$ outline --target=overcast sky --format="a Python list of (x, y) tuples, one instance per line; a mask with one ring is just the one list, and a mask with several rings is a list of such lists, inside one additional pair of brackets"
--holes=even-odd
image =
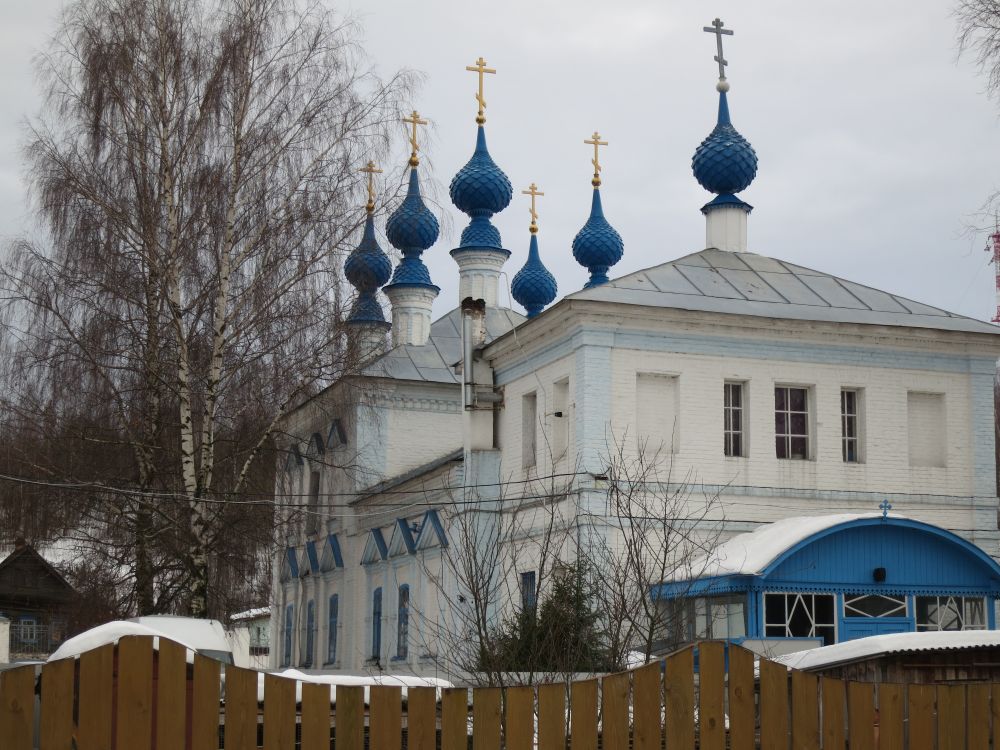
[[(443, 219), (442, 238), (424, 257), (441, 292), (434, 311), (439, 315), (457, 303), (457, 270), (447, 251), (455, 246), (466, 218), (447, 202), (447, 183), (471, 155), (475, 140), (476, 76), (464, 70), (481, 54), (498, 73), (487, 78), (487, 132), (491, 154), (512, 180), (517, 195), (495, 221), (512, 256), (506, 268), (510, 279), (525, 261), (528, 242), (528, 199), (519, 193), (534, 180), (546, 196), (538, 200), (542, 259), (557, 277), (560, 295), (580, 289), (588, 274), (572, 260), (571, 241), (590, 211), (591, 148), (582, 143), (596, 128), (610, 144), (602, 153), (604, 213), (625, 239), (625, 254), (612, 277), (670, 260), (704, 248), (704, 219), (698, 209), (712, 197), (694, 181), (689, 165), (694, 149), (714, 126), (717, 105), (714, 37), (701, 31), (717, 15), (736, 33), (725, 40), (733, 124), (755, 147), (760, 161), (757, 180), (740, 196), (755, 207), (749, 222), (749, 250), (831, 273), (976, 318), (989, 319), (994, 312), (994, 278), (982, 233), (970, 235), (965, 228), (983, 221), (976, 213), (1000, 184), (998, 106), (983, 93), (984, 82), (970, 61), (956, 61), (955, 27), (947, 0), (842, 1), (838, 3), (766, 2), (567, 1), (355, 0), (354, 5), (335, 6), (359, 18), (373, 64), (384, 75), (405, 67), (425, 74), (412, 103), (431, 123), (422, 169)], [(19, 152), (22, 120), (39, 107), (31, 60), (53, 29), (62, 1), (2, 2), (0, 26), (0, 236), (9, 237), (30, 227)], [(397, 152), (400, 164), (408, 155), (402, 127)]]

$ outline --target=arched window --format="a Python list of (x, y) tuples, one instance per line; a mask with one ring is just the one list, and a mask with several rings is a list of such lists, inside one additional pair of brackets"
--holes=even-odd
[(408, 633), (410, 598), (410, 590), (408, 585), (404, 584), (399, 587), (398, 595), (397, 642), (397, 659), (403, 659), (407, 658), (408, 652)]
[(284, 644), (282, 662), (282, 666), (291, 666), (294, 620), (294, 604), (287, 604), (285, 611), (284, 636)]
[(381, 649), (382, 611), (382, 588), (380, 587), (375, 589), (373, 596), (372, 623), (372, 646), (371, 659), (376, 660), (380, 659)]
[(315, 642), (315, 630), (316, 626), (315, 613), (315, 601), (309, 600), (307, 604), (305, 641), (305, 650), (302, 665), (307, 668), (313, 665)]
[(328, 625), (327, 664), (332, 664), (336, 662), (337, 654), (337, 634), (339, 611), (339, 598), (337, 594), (329, 596), (328, 611)]

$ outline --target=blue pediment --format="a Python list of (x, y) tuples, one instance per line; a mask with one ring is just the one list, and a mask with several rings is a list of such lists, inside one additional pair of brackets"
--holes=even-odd
[(447, 538), (436, 510), (429, 510), (425, 515), (420, 525), (420, 530), (415, 542), (415, 549), (420, 550), (428, 549), (436, 547), (447, 548), (448, 544)]
[(341, 550), (338, 538), (336, 534), (329, 534), (323, 542), (323, 551), (320, 563), (320, 571), (327, 572), (337, 568), (343, 568), (344, 566)]
[(338, 418), (334, 418), (331, 423), (327, 438), (327, 444), (331, 449), (340, 447), (347, 444), (347, 435), (342, 420)]
[(369, 535), (364, 548), (362, 556), (361, 564), (366, 565), (384, 561), (388, 558), (388, 550), (381, 529), (377, 528), (373, 528), (369, 530)]
[(412, 531), (408, 523), (405, 519), (396, 519), (388, 547), (388, 555), (390, 558), (406, 554), (413, 554), (415, 547)]
[(306, 542), (306, 551), (310, 569), (312, 573), (320, 573), (320, 563), (315, 541), (310, 540)]
[(325, 446), (324, 439), (320, 433), (314, 432), (311, 436), (308, 444), (307, 453), (308, 457), (317, 457), (323, 455), (325, 452)]
[(297, 578), (299, 575), (299, 568), (296, 550), (292, 547), (288, 547), (286, 550), (285, 562), (289, 574), (291, 578)]
[(291, 444), (287, 449), (286, 453), (285, 468), (285, 472), (290, 472), (302, 466), (303, 464), (303, 458), (300, 450), (297, 444)]

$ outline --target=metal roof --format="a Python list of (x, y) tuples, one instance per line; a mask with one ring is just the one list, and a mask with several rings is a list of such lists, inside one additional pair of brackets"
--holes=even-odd
[(604, 284), (568, 295), (567, 299), (589, 300), (615, 303), (786, 319), (926, 328), (1000, 335), (1000, 327), (787, 262), (747, 252), (733, 252), (710, 248), (672, 261), (627, 275)]
[[(461, 332), (461, 312), (459, 308), (454, 308), (432, 324), (428, 342), (424, 345), (401, 345), (393, 348), (366, 368), (363, 374), (368, 376), (438, 383), (459, 383), (459, 376), (455, 373), (454, 365), (462, 359)], [(487, 343), (509, 331), (526, 320), (523, 315), (509, 309), (489, 307), (486, 312), (486, 339)]]

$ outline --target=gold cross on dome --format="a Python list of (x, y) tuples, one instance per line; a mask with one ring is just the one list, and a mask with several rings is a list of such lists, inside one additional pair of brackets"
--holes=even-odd
[(478, 73), (478, 91), (476, 98), (478, 105), (478, 113), (475, 121), (480, 125), (485, 124), (485, 118), (484, 111), (486, 107), (486, 102), (484, 96), (484, 74), (495, 74), (496, 70), (487, 67), (484, 59), (481, 55), (473, 66), (466, 66), (467, 71)]
[(593, 145), (594, 149), (594, 158), (591, 160), (594, 167), (594, 175), (592, 180), (592, 184), (595, 188), (601, 185), (600, 173), (601, 169), (599, 161), (599, 147), (609, 145), (607, 141), (602, 141), (598, 131), (595, 131), (591, 139), (585, 140), (584, 143), (588, 145)]
[(537, 233), (538, 229), (537, 223), (536, 200), (537, 197), (544, 196), (544, 192), (539, 192), (535, 183), (531, 183), (528, 190), (523, 190), (522, 194), (531, 196), (531, 205), (530, 209), (531, 221), (529, 231), (533, 234)]
[(428, 121), (420, 118), (418, 112), (414, 110), (409, 118), (402, 118), (402, 122), (412, 125), (412, 134), (409, 139), (411, 146), (411, 156), (409, 160), (409, 164), (414, 167), (418, 166), (419, 162), (417, 155), (419, 148), (417, 140), (417, 125), (427, 125)]
[(369, 161), (366, 166), (360, 169), (359, 172), (367, 174), (367, 181), (368, 201), (366, 205), (366, 210), (370, 213), (374, 212), (375, 204), (374, 175), (383, 171), (377, 167), (373, 161)]

